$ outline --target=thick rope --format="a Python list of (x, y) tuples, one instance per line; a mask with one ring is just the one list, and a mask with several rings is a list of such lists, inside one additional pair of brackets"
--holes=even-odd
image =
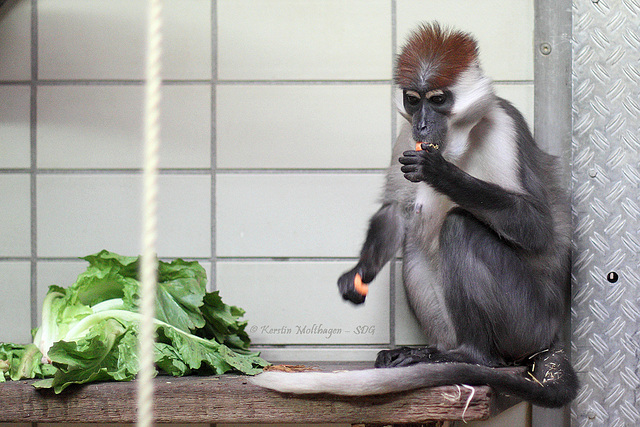
[(155, 328), (154, 324), (156, 287), (157, 283), (157, 212), (159, 148), (160, 144), (161, 54), (162, 0), (148, 0), (146, 61), (145, 74), (143, 193), (141, 278), (142, 284), (140, 311), (142, 318), (140, 325), (139, 346), (139, 368), (137, 388), (138, 427), (148, 427), (153, 425), (153, 378), (155, 373), (154, 360), (154, 352)]

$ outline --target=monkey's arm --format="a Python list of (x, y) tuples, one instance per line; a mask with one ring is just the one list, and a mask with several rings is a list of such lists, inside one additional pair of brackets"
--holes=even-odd
[(384, 266), (395, 254), (402, 243), (404, 232), (404, 226), (401, 213), (396, 203), (386, 203), (371, 218), (367, 235), (365, 242), (361, 250), (360, 259), (354, 268), (344, 273), (338, 280), (338, 286), (343, 298), (359, 305), (364, 302), (365, 296), (357, 292), (354, 287), (354, 277), (359, 273), (364, 283), (370, 283)]
[(424, 151), (405, 151), (399, 160), (403, 165), (401, 169), (406, 179), (413, 182), (425, 182), (482, 221), (502, 237), (511, 243), (526, 250), (537, 251), (545, 249), (549, 244), (553, 236), (552, 214), (548, 202), (543, 194), (517, 193), (507, 190), (496, 184), (484, 181), (472, 176), (446, 160), (436, 149), (424, 145)]

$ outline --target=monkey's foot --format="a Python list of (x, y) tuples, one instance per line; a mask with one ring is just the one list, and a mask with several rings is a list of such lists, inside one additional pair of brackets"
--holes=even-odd
[(382, 368), (408, 366), (419, 363), (433, 363), (446, 361), (441, 356), (442, 354), (434, 347), (413, 348), (407, 347), (401, 347), (390, 350), (383, 350), (378, 353), (374, 366), (377, 368)]

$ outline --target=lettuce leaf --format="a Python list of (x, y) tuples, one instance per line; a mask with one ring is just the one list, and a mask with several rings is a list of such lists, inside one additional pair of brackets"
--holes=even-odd
[[(4, 373), (0, 379), (47, 378), (33, 384), (39, 388), (53, 388), (57, 394), (70, 385), (105, 380), (127, 381), (135, 378), (138, 371), (137, 345), (138, 339), (140, 284), (138, 277), (140, 257), (128, 257), (105, 251), (82, 258), (90, 264), (73, 285), (67, 288), (51, 286), (44, 301), (41, 324), (34, 336), (34, 344), (13, 347), (9, 344), (0, 344), (0, 369)], [(245, 329), (247, 322), (240, 319), (245, 314), (242, 309), (224, 304), (218, 292), (206, 293), (206, 272), (198, 263), (178, 259), (169, 263), (159, 261), (155, 320), (156, 328), (155, 360), (157, 368), (164, 373), (176, 376), (192, 374), (220, 374), (231, 371), (252, 375), (260, 372), (268, 363), (249, 350), (250, 341)]]
[(57, 341), (49, 350), (48, 355), (57, 370), (52, 379), (34, 383), (37, 388), (53, 387), (55, 392), (59, 393), (70, 384), (81, 384), (96, 381), (115, 380), (124, 381), (133, 379), (138, 370), (137, 363), (120, 363), (120, 343), (128, 337), (135, 344), (136, 338), (131, 339), (132, 332), (113, 317), (102, 321), (100, 326), (94, 325), (84, 338), (73, 341)]
[(23, 378), (43, 378), (55, 374), (55, 368), (50, 365), (42, 363), (42, 354), (38, 348), (33, 344), (22, 345), (7, 343), (0, 343), (0, 383), (9, 380), (19, 380)]

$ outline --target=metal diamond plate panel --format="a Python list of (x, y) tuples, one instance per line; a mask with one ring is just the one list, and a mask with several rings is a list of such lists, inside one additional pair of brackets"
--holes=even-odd
[(572, 407), (572, 425), (577, 426), (640, 426), (640, 108), (640, 0), (573, 0), (573, 158), (572, 173), (575, 252), (573, 274), (572, 338), (573, 362), (580, 374), (582, 388)]

